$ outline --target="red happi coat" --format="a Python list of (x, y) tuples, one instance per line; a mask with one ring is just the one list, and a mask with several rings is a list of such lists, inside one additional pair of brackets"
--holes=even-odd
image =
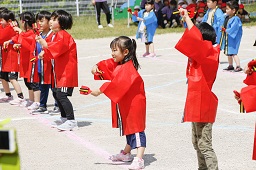
[[(19, 70), (18, 59), (18, 55), (16, 50), (14, 49), (12, 44), (10, 44), (7, 49), (3, 49), (3, 46), (2, 49), (2, 71), (5, 72), (18, 72)], [(1, 29), (0, 34), (0, 45), (2, 46), (4, 42), (9, 40), (16, 35), (16, 33), (10, 25), (5, 26), (7, 27)]]
[[(241, 89), (241, 94), (240, 92), (241, 100), (247, 113), (253, 112), (256, 111), (256, 107), (255, 103), (256, 99), (256, 85), (255, 78), (256, 72), (254, 72), (250, 75), (247, 75), (246, 80), (245, 78), (244, 83), (248, 85), (248, 86)], [(255, 128), (254, 143), (252, 159), (255, 160), (256, 160), (256, 125), (255, 123)]]
[(188, 80), (188, 88), (183, 121), (188, 122), (206, 122), (211, 123), (215, 122), (216, 115), (217, 111), (218, 99), (215, 94), (211, 91), (214, 81), (215, 81), (219, 63), (219, 57), (220, 49), (219, 45), (213, 46), (210, 41), (204, 41), (200, 32), (194, 25), (190, 30), (187, 29), (184, 33), (182, 37), (176, 45), (175, 48), (185, 55), (189, 58), (188, 63), (186, 75)]
[[(127, 135), (136, 133), (141, 132), (145, 130), (146, 115), (146, 100), (143, 80), (135, 68), (132, 61), (128, 61), (128, 62), (117, 66), (112, 58), (110, 59), (101, 61), (97, 64), (102, 71), (106, 74), (111, 75), (110, 82), (106, 82), (100, 87), (100, 91), (104, 93), (111, 100), (112, 112), (112, 128), (118, 128), (118, 111), (119, 111), (121, 117), (122, 127), (122, 135)], [(117, 104), (119, 109), (117, 110)], [(109, 69), (102, 69), (107, 68)]]
[(15, 44), (21, 44), (20, 53), (20, 77), (27, 78), (27, 81), (32, 83), (33, 82), (37, 83), (38, 81), (39, 83), (39, 77), (37, 71), (38, 70), (37, 65), (37, 58), (35, 55), (36, 44), (34, 31), (32, 30), (28, 30), (27, 32), (23, 32), (18, 35), (18, 37), (11, 38)]
[(52, 61), (54, 82), (53, 87), (58, 87), (56, 88), (65, 87), (77, 87), (78, 85), (78, 70), (77, 51), (76, 44), (74, 40), (69, 33), (68, 34), (65, 30), (61, 30), (53, 35), (54, 36), (53, 41), (46, 43), (48, 44), (48, 48), (44, 48), (45, 53), (44, 55), (44, 59)]
[[(51, 60), (43, 59), (39, 61), (41, 61), (41, 84), (51, 84), (52, 82), (52, 65)], [(53, 32), (52, 32), (45, 38), (46, 42), (51, 42), (53, 34)]]

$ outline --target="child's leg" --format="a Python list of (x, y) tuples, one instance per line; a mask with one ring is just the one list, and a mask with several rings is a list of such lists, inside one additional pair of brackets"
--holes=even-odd
[(130, 153), (131, 151), (131, 146), (127, 144), (126, 145), (123, 151), (126, 153)]
[(229, 63), (228, 67), (223, 69), (224, 70), (234, 70), (233, 63), (233, 56), (231, 55), (227, 55), (228, 59), (228, 65)]
[(56, 96), (58, 103), (60, 109), (64, 109), (62, 111), (64, 112), (65, 116), (67, 119), (68, 120), (73, 120), (75, 119), (74, 114), (72, 103), (70, 101), (67, 96), (71, 96), (72, 92), (73, 92), (73, 88), (58, 88), (56, 94)]
[(64, 118), (66, 118), (66, 114), (63, 107), (62, 106), (58, 98), (57, 97), (57, 88), (52, 88), (52, 93), (55, 100), (55, 103), (56, 101), (58, 105), (61, 113), (61, 117)]
[(155, 53), (154, 50), (154, 46), (153, 41), (152, 44), (151, 42), (149, 46), (151, 53)]
[(20, 85), (17, 80), (18, 80), (18, 72), (10, 72), (9, 75), (9, 79), (15, 90), (18, 96), (18, 98), (23, 99), (24, 99), (24, 98)]
[(141, 158), (142, 159), (144, 155), (145, 149), (145, 147), (140, 147), (138, 148), (137, 149), (137, 153), (136, 157)]
[(40, 84), (39, 89), (40, 87), (40, 107), (44, 107), (45, 108), (47, 107), (47, 103), (49, 92), (50, 85), (48, 84)]
[(237, 55), (233, 55), (234, 60), (236, 64), (236, 67), (234, 71), (237, 72), (242, 71), (242, 68), (240, 66), (240, 60)]
[(228, 56), (228, 64), (231, 66), (233, 66), (233, 57), (232, 56)]
[(145, 44), (146, 49), (146, 53), (149, 53), (149, 44)]
[(2, 79), (1, 80), (4, 91), (6, 94), (10, 94), (10, 89), (9, 84), (6, 80)]
[(34, 93), (32, 89), (28, 89), (29, 99), (30, 101), (34, 102)]
[(14, 88), (17, 94), (23, 93), (22, 92), (21, 88), (17, 80), (15, 79), (10, 79), (10, 81)]
[(210, 169), (217, 170), (218, 168), (218, 163), (216, 155), (212, 147), (212, 123), (198, 123), (192, 122), (192, 139), (193, 145), (196, 151), (197, 151), (198, 159), (198, 164), (199, 168), (197, 169)]

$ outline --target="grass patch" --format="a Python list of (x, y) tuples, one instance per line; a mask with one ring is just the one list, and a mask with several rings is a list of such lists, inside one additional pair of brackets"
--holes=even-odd
[[(74, 16), (74, 22), (73, 26), (71, 30), (69, 30), (70, 34), (76, 39), (91, 39), (109, 37), (117, 37), (122, 35), (127, 36), (135, 36), (137, 30), (137, 26), (131, 23), (129, 29), (127, 26), (127, 19), (119, 19), (114, 21), (114, 28), (111, 28), (107, 27), (106, 19), (104, 13), (101, 18), (101, 24), (102, 24), (104, 28), (103, 29), (99, 29), (97, 28), (96, 17), (94, 16), (82, 16), (78, 17)], [(182, 32), (185, 30), (182, 28), (167, 28), (165, 29), (159, 28), (156, 30), (156, 34), (162, 34), (171, 33)], [(256, 3), (254, 3), (249, 5), (245, 5), (245, 9), (249, 12), (256, 12)], [(244, 23), (243, 26), (248, 27), (256, 25), (256, 17), (251, 17), (251, 22), (249, 23)]]

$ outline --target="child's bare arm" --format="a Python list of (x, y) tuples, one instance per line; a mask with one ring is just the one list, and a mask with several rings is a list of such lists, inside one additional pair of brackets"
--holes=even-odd
[(99, 90), (101, 89), (96, 89), (98, 90), (94, 90), (91, 92), (91, 96), (92, 95), (96, 97), (100, 95), (101, 94), (103, 93)]

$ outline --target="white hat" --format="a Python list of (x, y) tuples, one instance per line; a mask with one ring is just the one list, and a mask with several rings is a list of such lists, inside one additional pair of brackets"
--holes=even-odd
[(179, 0), (178, 3), (178, 4), (183, 3), (185, 3), (185, 1), (183, 0)]
[(140, 10), (140, 6), (136, 5), (135, 7), (134, 5), (134, 11), (136, 9)]

